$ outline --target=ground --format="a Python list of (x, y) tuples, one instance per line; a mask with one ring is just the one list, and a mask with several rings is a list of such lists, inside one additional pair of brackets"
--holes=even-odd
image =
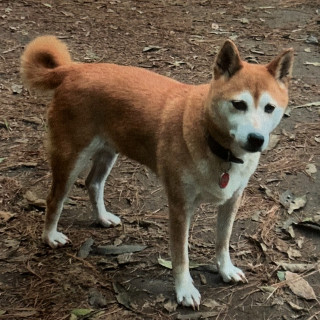
[[(0, 319), (212, 319), (320, 319), (319, 243), (320, 136), (319, 105), (319, 38), (320, 7), (316, 0), (249, 1), (195, 0), (142, 1), (124, 0), (101, 1), (87, 0), (26, 0), (20, 1), (2, 0), (0, 4), (0, 175)], [(236, 42), (243, 58), (252, 62), (266, 63), (284, 48), (293, 47), (295, 51), (295, 63), (290, 92), (289, 110), (273, 138), (274, 144), (262, 156), (261, 162), (245, 193), (232, 236), (231, 253), (234, 263), (245, 271), (249, 282), (241, 285), (223, 283), (214, 267), (216, 210), (209, 204), (203, 204), (195, 213), (190, 235), (190, 259), (196, 264), (191, 273), (202, 295), (202, 304), (199, 311), (176, 306), (171, 272), (159, 259), (170, 260), (168, 244), (168, 206), (161, 184), (148, 169), (123, 157), (119, 159), (107, 182), (105, 199), (107, 208), (122, 217), (122, 227), (104, 229), (94, 224), (90, 214), (90, 206), (84, 184), (85, 172), (79, 177), (64, 208), (60, 228), (72, 239), (72, 244), (54, 251), (40, 242), (45, 200), (51, 182), (44, 144), (46, 131), (45, 113), (49, 98), (29, 91), (23, 87), (19, 75), (19, 58), (25, 45), (37, 35), (54, 34), (67, 43), (75, 61), (101, 61), (142, 67), (184, 82), (197, 84), (210, 81), (214, 56), (226, 37)], [(107, 255), (100, 247), (107, 245), (118, 248), (122, 254)], [(135, 253), (129, 253), (123, 245), (137, 245)], [(293, 194), (289, 200), (282, 194), (289, 190)], [(290, 281), (291, 271), (298, 280)], [(85, 241), (90, 251), (82, 248)]]

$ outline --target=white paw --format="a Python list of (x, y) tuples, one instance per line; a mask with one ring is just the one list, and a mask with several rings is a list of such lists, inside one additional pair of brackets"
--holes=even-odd
[(247, 283), (248, 281), (246, 278), (246, 277), (242, 270), (236, 267), (230, 262), (224, 266), (220, 266), (219, 268), (219, 272), (222, 277), (224, 282), (229, 282), (231, 281), (236, 282), (240, 282)]
[(177, 301), (178, 303), (183, 305), (184, 306), (189, 307), (191, 306), (195, 311), (195, 309), (199, 310), (201, 296), (199, 292), (195, 287), (192, 282), (192, 278), (190, 281), (179, 283), (181, 284), (176, 284), (176, 293)]
[(98, 221), (102, 226), (107, 227), (116, 226), (121, 224), (121, 219), (115, 215), (109, 212), (105, 211), (104, 213), (99, 215), (98, 220)]
[(49, 232), (44, 231), (42, 235), (42, 240), (52, 248), (56, 248), (62, 246), (66, 245), (65, 244), (70, 242), (70, 241), (67, 236), (62, 233), (57, 231), (53, 231)]

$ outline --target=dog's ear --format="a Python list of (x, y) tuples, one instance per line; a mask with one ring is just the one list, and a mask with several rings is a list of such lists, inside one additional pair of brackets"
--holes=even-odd
[(215, 80), (219, 79), (221, 76), (225, 76), (227, 79), (231, 78), (234, 74), (242, 68), (242, 64), (238, 50), (235, 44), (230, 40), (226, 40), (222, 47), (218, 53), (215, 59), (213, 67), (213, 75)]
[(268, 71), (274, 76), (276, 80), (281, 82), (288, 86), (292, 73), (293, 63), (294, 57), (293, 53), (293, 49), (292, 48), (284, 51), (277, 57), (273, 60), (266, 66)]

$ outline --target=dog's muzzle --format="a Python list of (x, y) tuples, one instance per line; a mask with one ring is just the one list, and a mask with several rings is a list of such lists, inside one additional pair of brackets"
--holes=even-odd
[(250, 133), (247, 138), (247, 142), (244, 148), (246, 151), (253, 152), (257, 152), (262, 150), (262, 147), (264, 143), (264, 139), (265, 140), (263, 135), (255, 133)]

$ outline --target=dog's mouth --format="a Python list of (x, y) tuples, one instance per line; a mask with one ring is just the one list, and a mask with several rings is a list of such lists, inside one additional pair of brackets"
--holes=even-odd
[(254, 146), (247, 143), (244, 147), (242, 147), (244, 150), (251, 153), (260, 152), (262, 151), (262, 148), (260, 147)]

